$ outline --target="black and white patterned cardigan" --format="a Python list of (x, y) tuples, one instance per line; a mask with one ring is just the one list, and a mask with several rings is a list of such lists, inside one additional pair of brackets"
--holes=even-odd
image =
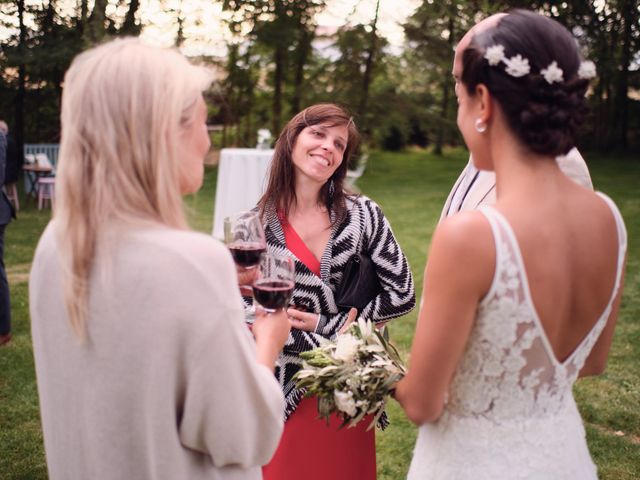
[[(274, 208), (267, 208), (264, 219), (267, 250), (273, 253), (292, 257), (295, 262), (295, 285), (291, 305), (304, 305), (308, 311), (322, 314), (315, 333), (293, 328), (278, 361), (275, 374), (284, 392), (286, 401), (285, 420), (294, 412), (305, 393), (297, 389), (292, 378), (302, 365), (299, 353), (318, 347), (320, 337), (333, 339), (346, 320), (348, 312), (337, 307), (334, 298), (334, 294), (341, 280), (345, 264), (352, 255), (364, 248), (374, 263), (382, 291), (358, 315), (379, 323), (407, 314), (415, 307), (415, 292), (413, 278), (407, 260), (394, 236), (389, 223), (376, 203), (364, 196), (347, 196), (347, 216), (340, 225), (334, 225), (329, 241), (321, 259), (321, 278), (314, 274), (286, 247), (284, 235), (278, 216)], [(244, 298), (247, 304), (252, 299)]]

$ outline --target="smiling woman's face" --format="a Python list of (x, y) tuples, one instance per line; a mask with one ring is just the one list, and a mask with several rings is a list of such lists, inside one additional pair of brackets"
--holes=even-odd
[(326, 182), (342, 163), (348, 140), (348, 126), (344, 125), (332, 126), (319, 124), (306, 127), (301, 131), (296, 140), (292, 152), (292, 159), (296, 173), (296, 180), (303, 176), (322, 184)]

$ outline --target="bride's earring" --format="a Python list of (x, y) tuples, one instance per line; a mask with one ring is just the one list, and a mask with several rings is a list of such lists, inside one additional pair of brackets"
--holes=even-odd
[(475, 122), (475, 128), (478, 133), (483, 133), (485, 132), (487, 128), (487, 124), (483, 122), (480, 118), (477, 118)]

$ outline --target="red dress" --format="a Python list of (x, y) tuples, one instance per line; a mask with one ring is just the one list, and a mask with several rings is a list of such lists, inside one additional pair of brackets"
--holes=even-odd
[[(285, 424), (284, 432), (277, 450), (269, 464), (263, 467), (263, 480), (297, 480), (301, 478), (308, 480), (376, 480), (375, 428), (366, 431), (373, 417), (364, 418), (356, 427), (338, 429), (342, 422), (338, 415), (332, 415), (329, 427), (324, 420), (318, 418), (316, 397), (304, 398)], [(314, 273), (320, 277), (320, 263), (289, 224), (281, 220), (287, 248)]]

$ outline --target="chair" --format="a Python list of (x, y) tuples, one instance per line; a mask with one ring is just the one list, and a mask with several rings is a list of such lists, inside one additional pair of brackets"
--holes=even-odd
[(23, 169), (25, 174), (24, 178), (25, 182), (24, 184), (25, 194), (28, 197), (26, 198), (33, 197), (38, 193), (36, 192), (37, 186), (37, 175), (32, 171), (28, 171), (26, 168), (37, 165), (36, 160), (34, 154), (24, 154), (24, 164)]
[(4, 188), (8, 199), (12, 202), (14, 206), (16, 211), (19, 211), (19, 202), (18, 193), (15, 181), (14, 183), (5, 184)]
[(35, 161), (38, 166), (42, 168), (48, 168), (52, 170), (53, 166), (48, 157), (45, 153), (38, 153), (36, 154), (35, 155)]
[(37, 184), (38, 210), (40, 210), (45, 206), (47, 199), (52, 208), (55, 201), (55, 177), (39, 177)]

